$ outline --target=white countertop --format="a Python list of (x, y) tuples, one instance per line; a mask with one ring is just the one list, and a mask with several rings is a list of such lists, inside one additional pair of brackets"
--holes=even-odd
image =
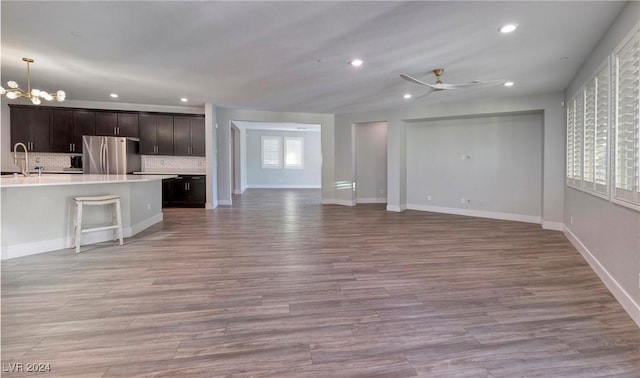
[(39, 176), (37, 174), (27, 177), (22, 176), (14, 177), (0, 177), (0, 188), (26, 187), (39, 186), (74, 185), (97, 184), (126, 183), (130, 183), (154, 181), (176, 177), (176, 175), (164, 174), (166, 175), (119, 175), (71, 174), (43, 174)]
[[(83, 170), (81, 169), (54, 169), (48, 170), (46, 169), (41, 172), (44, 174), (83, 174)], [(3, 172), (12, 172), (20, 174), (20, 170), (3, 170)], [(33, 170), (29, 172), (33, 175), (37, 175), (39, 171)]]
[(138, 175), (165, 175), (169, 174), (174, 175), (206, 175), (206, 172), (202, 171), (198, 171), (178, 170), (164, 170), (160, 171), (149, 171), (137, 172), (133, 172), (133, 174)]

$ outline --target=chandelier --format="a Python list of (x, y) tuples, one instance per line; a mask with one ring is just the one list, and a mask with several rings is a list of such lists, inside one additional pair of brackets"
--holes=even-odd
[(41, 103), (41, 99), (52, 101), (54, 98), (60, 102), (65, 100), (66, 95), (64, 91), (58, 90), (55, 94), (51, 94), (45, 91), (37, 89), (31, 89), (30, 76), (30, 63), (34, 63), (34, 60), (30, 58), (25, 58), (21, 59), (27, 64), (27, 90), (25, 91), (19, 87), (18, 83), (14, 81), (8, 81), (6, 86), (10, 87), (6, 89), (0, 86), (0, 95), (4, 94), (8, 99), (15, 99), (20, 97), (24, 97), (31, 100), (33, 104), (38, 105)]

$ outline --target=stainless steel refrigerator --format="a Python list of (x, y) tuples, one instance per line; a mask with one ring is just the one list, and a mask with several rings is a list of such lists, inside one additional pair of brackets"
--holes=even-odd
[(83, 173), (88, 174), (127, 174), (141, 170), (141, 157), (139, 153), (139, 140), (134, 138), (98, 136), (83, 136)]

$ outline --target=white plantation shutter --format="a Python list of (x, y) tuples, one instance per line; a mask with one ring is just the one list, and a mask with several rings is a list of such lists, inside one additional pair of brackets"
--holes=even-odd
[(285, 168), (292, 169), (300, 169), (304, 168), (304, 139), (300, 137), (285, 137)]
[(567, 183), (568, 185), (572, 184), (573, 175), (574, 171), (573, 166), (574, 133), (575, 127), (575, 101), (572, 100), (567, 103), (567, 119), (566, 123), (567, 127), (566, 144), (566, 171)]
[(607, 192), (608, 161), (607, 152), (608, 142), (609, 98), (609, 68), (607, 60), (592, 79), (585, 85), (584, 128), (584, 139), (583, 188), (597, 195), (606, 196)]
[(567, 111), (567, 170), (566, 174), (567, 178), (567, 185), (580, 189), (582, 184), (582, 151), (584, 142), (583, 138), (584, 132), (584, 106), (582, 88), (579, 93), (568, 102)]
[(596, 193), (608, 194), (608, 174), (609, 160), (608, 156), (609, 136), (609, 125), (610, 93), (609, 89), (610, 69), (607, 59), (606, 63), (596, 76), (596, 116), (594, 172), (595, 188)]
[(575, 112), (574, 140), (573, 157), (572, 155), (573, 163), (573, 185), (577, 187), (581, 187), (583, 175), (582, 172), (583, 167), (582, 160), (583, 156), (584, 136), (584, 96), (582, 91), (575, 97)]
[(613, 199), (617, 202), (631, 207), (640, 208), (640, 146), (639, 142), (640, 136), (640, 35), (636, 30), (621, 46), (614, 54), (615, 118), (614, 138), (615, 142), (613, 154), (615, 167), (614, 174)]
[(593, 187), (595, 172), (595, 139), (596, 117), (596, 79), (594, 78), (585, 86), (584, 125), (584, 143), (583, 178), (585, 185), (585, 189), (589, 187)]
[(262, 146), (262, 168), (282, 168), (282, 137), (276, 137), (264, 136), (261, 138)]
[(596, 71), (592, 78), (567, 102), (566, 119), (566, 184), (576, 189), (608, 199), (614, 202), (640, 211), (640, 24), (638, 24)]

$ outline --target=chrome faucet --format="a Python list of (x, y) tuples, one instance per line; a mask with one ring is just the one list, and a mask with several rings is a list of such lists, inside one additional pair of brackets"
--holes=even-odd
[[(29, 176), (29, 169), (28, 152), (26, 147), (23, 143), (19, 142), (14, 145), (14, 162), (17, 166), (19, 160), (23, 160), (24, 165), (20, 163), (21, 172), (24, 177)], [(18, 157), (17, 154), (17, 148), (18, 146), (22, 146), (24, 150), (24, 157)]]

